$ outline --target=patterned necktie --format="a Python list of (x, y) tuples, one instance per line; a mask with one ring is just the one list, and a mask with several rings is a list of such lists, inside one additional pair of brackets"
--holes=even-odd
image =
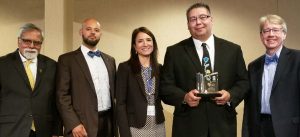
[(101, 53), (98, 49), (97, 51), (93, 52), (94, 51), (89, 51), (87, 54), (92, 58), (95, 56), (100, 57)]
[(278, 62), (278, 58), (276, 54), (272, 56), (265, 56), (265, 64), (268, 65), (272, 63), (272, 62), (277, 63)]
[(211, 62), (208, 50), (207, 51), (206, 43), (202, 43), (202, 45), (201, 45), (203, 49), (202, 65), (203, 67), (204, 73), (205, 75), (208, 74), (212, 73)]
[(32, 90), (33, 91), (35, 83), (35, 82), (32, 72), (30, 68), (30, 64), (33, 62), (31, 60), (27, 60), (26, 62), (25, 60), (25, 69), (27, 76), (29, 80), (30, 85)]

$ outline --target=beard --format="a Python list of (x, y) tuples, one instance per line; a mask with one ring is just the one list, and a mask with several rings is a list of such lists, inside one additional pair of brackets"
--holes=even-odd
[(100, 39), (100, 38), (94, 40), (90, 40), (89, 38), (82, 35), (83, 42), (88, 45), (94, 47), (97, 45)]
[(30, 60), (35, 59), (38, 55), (38, 50), (37, 49), (33, 49), (25, 48), (23, 51), (23, 55), (26, 59)]

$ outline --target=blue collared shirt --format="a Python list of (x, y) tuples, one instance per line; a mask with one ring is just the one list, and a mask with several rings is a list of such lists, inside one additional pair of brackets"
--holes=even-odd
[[(278, 62), (272, 62), (268, 65), (264, 64), (264, 70), (262, 78), (262, 86), (261, 103), (261, 113), (264, 114), (271, 114), (270, 103), (270, 99), (273, 83), (276, 70)], [(278, 58), (279, 58), (282, 47), (275, 53)], [(265, 56), (271, 56), (267, 54), (266, 54)]]

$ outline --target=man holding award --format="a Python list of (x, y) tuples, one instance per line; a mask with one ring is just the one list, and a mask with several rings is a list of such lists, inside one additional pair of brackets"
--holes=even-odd
[(236, 113), (235, 108), (243, 99), (249, 87), (246, 68), (242, 53), (240, 46), (233, 43), (217, 37), (212, 34), (212, 24), (213, 18), (208, 5), (203, 3), (196, 3), (189, 8), (186, 13), (188, 27), (191, 37), (167, 48), (161, 78), (161, 87), (160, 96), (165, 103), (175, 107), (173, 123), (172, 137), (182, 137), (186, 136), (191, 137), (236, 137)]

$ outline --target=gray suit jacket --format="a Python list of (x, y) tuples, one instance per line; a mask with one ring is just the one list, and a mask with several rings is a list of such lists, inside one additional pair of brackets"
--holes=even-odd
[(31, 127), (32, 120), (34, 120), (37, 132), (37, 137), (49, 137), (53, 135), (62, 135), (62, 126), (60, 123), (60, 119), (56, 108), (55, 99), (55, 80), (56, 62), (48, 57), (42, 55), (38, 55), (37, 74), (34, 90), (32, 92), (25, 70), (17, 49), (16, 51), (0, 58), (0, 137), (28, 137)]
[[(80, 49), (61, 55), (58, 60), (57, 79), (57, 105), (60, 113), (62, 117), (65, 128), (65, 136), (72, 136), (71, 130), (77, 126), (82, 123), (85, 128), (89, 137), (96, 137), (98, 130), (98, 110), (97, 97), (96, 93), (90, 72), (86, 61)], [(112, 107), (113, 111), (115, 111), (115, 77), (116, 69), (115, 62), (114, 58), (102, 52), (101, 55), (106, 66), (108, 73), (109, 77), (110, 91)], [(117, 134), (115, 115), (113, 124), (115, 133), (116, 136)]]
[(211, 137), (236, 137), (236, 113), (235, 108), (243, 99), (245, 94), (248, 89), (248, 84), (247, 73), (242, 53), (240, 46), (226, 40), (218, 38), (214, 36), (215, 38), (215, 58), (214, 71), (219, 73), (219, 88), (220, 90), (224, 89), (231, 93), (231, 106), (225, 105), (218, 105), (213, 101), (209, 99), (207, 100), (202, 99), (197, 107), (190, 107), (187, 105), (182, 103), (185, 94), (191, 90), (196, 88), (196, 78), (195, 76), (197, 72), (204, 72), (201, 68), (201, 63), (194, 44), (192, 38), (186, 39), (172, 46), (168, 47), (165, 57), (160, 85), (161, 89), (160, 94), (163, 101), (168, 104), (175, 106), (172, 135), (174, 137), (183, 137), (187, 135), (190, 137), (207, 137), (208, 132)]
[[(280, 55), (273, 82), (270, 99), (270, 105), (271, 109), (273, 126), (275, 131), (275, 137), (300, 137), (300, 84), (300, 51), (290, 49), (283, 47)], [(245, 99), (244, 113), (243, 126), (243, 137), (260, 137), (260, 118), (261, 102), (262, 82), (262, 78), (264, 67), (264, 60), (265, 56), (263, 55), (249, 64), (250, 91)]]

